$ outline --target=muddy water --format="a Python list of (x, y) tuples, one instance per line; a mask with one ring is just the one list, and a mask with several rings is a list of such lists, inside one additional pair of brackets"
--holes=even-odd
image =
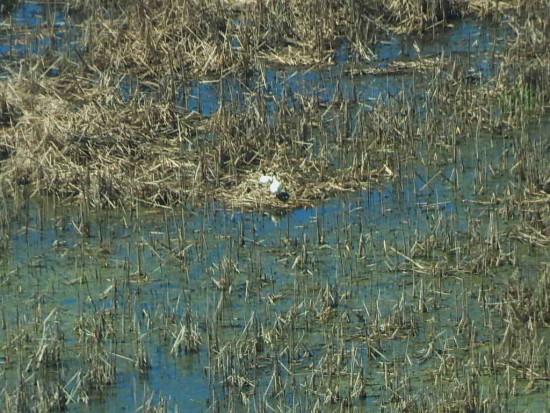
[[(170, 408), (193, 412), (214, 409), (254, 410), (265, 397), (273, 408), (308, 410), (325, 397), (321, 390), (310, 393), (312, 372), (322, 370), (323, 356), (341, 344), (347, 354), (354, 349), (366, 379), (366, 397), (352, 401), (357, 408), (398, 407), (386, 389), (388, 366), (400, 371), (400, 378), (408, 377), (406, 394), (415, 399), (435, 392), (431, 377), (440, 359), (427, 351), (434, 342), (438, 349), (453, 345), (467, 358), (468, 337), (456, 333), (458, 323), (466, 314), (482, 360), (489, 342), (506, 328), (505, 320), (479, 300), (479, 291), (503, 289), (516, 271), (531, 283), (549, 253), (511, 240), (502, 243), (505, 250), (517, 252), (518, 263), (501, 266), (489, 274), (470, 274), (460, 265), (480, 252), (467, 248), (473, 231), (486, 241), (490, 223), (511, 227), (518, 223), (499, 219), (491, 197), (504, 197), (509, 184), (521, 184), (509, 169), (514, 164), (513, 137), (476, 135), (473, 140), (459, 144), (459, 162), (441, 162), (436, 165), (424, 162), (432, 148), (418, 144), (416, 159), (403, 164), (395, 181), (321, 202), (314, 207), (281, 214), (276, 211), (240, 212), (213, 201), (202, 208), (185, 207), (175, 210), (90, 211), (61, 205), (54, 200), (30, 201), (24, 192), (16, 200), (1, 200), (4, 219), (1, 226), (0, 297), (3, 327), (0, 331), (2, 388), (10, 394), (24, 379), (33, 384), (50, 373), (74, 399), (68, 410), (111, 411), (139, 409), (149, 398), (157, 404), (165, 397)], [(266, 88), (274, 97), (310, 94), (325, 102), (356, 97), (365, 103), (399, 93), (413, 75), (381, 76), (363, 75), (341, 76), (351, 64), (350, 51), (344, 43), (335, 55), (335, 66), (302, 72), (279, 68), (265, 68)], [(389, 39), (375, 48), (373, 66), (383, 67), (394, 61), (416, 57), (417, 49), (426, 55), (450, 54), (480, 78), (494, 75), (494, 56), (505, 33), (465, 20), (435, 40)], [(231, 376), (215, 368), (218, 353), (248, 332), (251, 319), (254, 328), (268, 330), (280, 325), (283, 338), (267, 344), (255, 364), (244, 369), (233, 359)], [(219, 109), (221, 87), (218, 82), (197, 81), (185, 86), (179, 97), (182, 108), (211, 114)], [(94, 368), (85, 358), (100, 347), (110, 364), (117, 367), (113, 383), (85, 388), (77, 378)], [(507, 408), (543, 411), (547, 402), (547, 383), (526, 392), (527, 382), (513, 372), (519, 383), (516, 395), (507, 402)], [(177, 328), (189, 318), (203, 340), (198, 352), (171, 352)], [(61, 361), (46, 370), (38, 362), (43, 337), (53, 341), (45, 326), (54, 326), (62, 340)], [(252, 84), (229, 78), (225, 100), (241, 104)], [(376, 318), (382, 336), (374, 356), (369, 355), (364, 332)], [(92, 322), (106, 315), (113, 333), (95, 347)], [(494, 396), (495, 383), (504, 385), (505, 378), (484, 375), (479, 381), (481, 396)], [(227, 384), (227, 377), (245, 376), (255, 384), (242, 390), (250, 399), (248, 406), (236, 389)], [(274, 365), (280, 367), (283, 380), (293, 383), (276, 396), (272, 394)], [(43, 12), (42, 5), (29, 3), (15, 15), (29, 22)], [(407, 253), (415, 246), (431, 240), (444, 241), (412, 259)], [(532, 139), (545, 139), (548, 123), (529, 129)], [(139, 351), (147, 354), (147, 368), (135, 367)], [(418, 311), (419, 295), (424, 294), (426, 308)], [(295, 327), (286, 322), (295, 311)]]

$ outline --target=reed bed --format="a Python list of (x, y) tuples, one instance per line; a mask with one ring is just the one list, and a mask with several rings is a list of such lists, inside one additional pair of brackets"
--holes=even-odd
[(421, 33), (443, 27), (452, 19), (469, 13), (482, 14), (501, 11), (509, 3), (499, 1), (498, 6), (486, 1), (466, 2), (444, 0), (383, 2), (376, 0), (347, 2), (341, 1), (320, 2), (316, 0), (300, 1), (288, 0), (266, 1), (184, 1), (174, 0), (162, 2), (149, 1), (112, 8), (109, 2), (76, 0), (69, 2), (72, 7), (94, 13), (84, 25), (86, 34), (84, 42), (89, 57), (88, 65), (103, 70), (114, 68), (128, 70), (143, 76), (157, 76), (162, 72), (184, 77), (213, 73), (255, 70), (261, 61), (288, 64), (325, 64), (331, 62), (334, 48), (337, 42), (347, 38), (360, 57), (369, 57), (372, 44), (382, 35)]
[[(87, 204), (99, 207), (113, 207), (141, 202), (150, 205), (172, 205), (189, 200), (200, 202), (208, 195), (236, 207), (256, 209), (261, 205), (288, 208), (306, 205), (342, 190), (357, 189), (380, 178), (391, 177), (392, 171), (383, 166), (367, 167), (367, 152), (362, 152), (348, 165), (336, 169), (329, 155), (333, 143), (328, 127), (316, 128), (328, 139), (317, 152), (313, 148), (313, 134), (301, 131), (307, 127), (299, 116), (311, 117), (311, 123), (322, 124), (322, 111), (311, 102), (304, 102), (298, 110), (280, 109), (275, 125), (268, 125), (267, 114), (259, 112), (253, 106), (246, 112), (223, 111), (211, 116), (183, 113), (171, 104), (162, 104), (152, 98), (135, 99), (125, 103), (116, 87), (99, 85), (93, 80), (81, 78), (76, 85), (62, 77), (34, 79), (22, 77), (2, 84), (5, 126), (2, 132), (4, 154), (3, 183), (12, 192), (22, 185), (30, 185), (33, 193), (51, 194), (63, 199), (81, 199)], [(278, 200), (258, 183), (262, 173), (278, 174), (293, 197), (286, 203)], [(216, 139), (205, 139), (206, 134), (214, 134)]]
[[(25, 67), (0, 84), (0, 279), (1, 363), (7, 381), (0, 393), (0, 403), (5, 411), (61, 411), (86, 403), (95, 408), (115, 393), (131, 389), (135, 410), (172, 411), (171, 399), (199, 380), (202, 399), (193, 407), (224, 411), (347, 411), (375, 409), (395, 411), (509, 411), (519, 407), (544, 409), (550, 380), (548, 337), (550, 284), (548, 259), (550, 211), (547, 117), (548, 104), (548, 10), (543, 2), (500, 2), (491, 8), (488, 2), (415, 2), (385, 3), (378, 16), (363, 13), (360, 2), (331, 2), (321, 9), (318, 2), (121, 2), (119, 19), (99, 13), (85, 24), (90, 36), (78, 62), (60, 59), (67, 71), (51, 77), (49, 59)], [(382, 31), (412, 33), (436, 30), (455, 14), (470, 11), (497, 20), (504, 12), (517, 35), (498, 54), (499, 68), (492, 79), (476, 74), (447, 56), (421, 56), (377, 71), (358, 61), (344, 67), (341, 76), (379, 75), (397, 71), (416, 75), (394, 95), (366, 101), (335, 91), (330, 99), (295, 94), (271, 95), (265, 85), (264, 59), (292, 62), (325, 62), (335, 39), (345, 34), (357, 49)], [(241, 105), (224, 98), (214, 114), (194, 113), (174, 98), (186, 68), (189, 74), (215, 72), (210, 78), (223, 97), (227, 71), (239, 71), (250, 85)], [(265, 174), (278, 176), (291, 196), (287, 202), (275, 198), (258, 180)], [(126, 71), (134, 71), (139, 87), (147, 85), (148, 93), (124, 93)], [(73, 2), (74, 6), (107, 11), (110, 2)], [(65, 213), (58, 201), (75, 201), (79, 208)], [(257, 18), (269, 32), (245, 25)], [(306, 206), (305, 217), (286, 212)], [(159, 394), (145, 384), (166, 384)], [(163, 28), (173, 18), (184, 24)], [(117, 38), (120, 55), (108, 43)], [(269, 211), (271, 218), (245, 211)], [(366, 31), (353, 33), (353, 21)], [(45, 200), (35, 208), (32, 198)], [(167, 48), (177, 38), (179, 48)], [(180, 204), (196, 203), (191, 210)]]
[[(217, 72), (220, 85), (229, 72), (245, 73), (249, 79), (261, 66), (261, 55), (280, 53), (280, 46), (294, 42), (313, 56), (331, 55), (335, 39), (356, 38), (358, 28), (370, 27), (371, 20), (390, 27), (390, 21), (409, 33), (468, 10), (464, 5), (447, 2), (409, 2), (399, 7), (392, 2), (383, 7), (375, 3), (356, 9), (359, 4), (335, 1), (322, 8), (314, 2), (251, 2), (232, 4), (213, 2), (144, 2), (110, 10), (107, 4), (73, 3), (73, 8), (97, 7), (84, 25), (83, 50), (77, 53), (77, 61), (57, 59), (53, 66), (65, 67), (66, 74), (49, 77), (50, 62), (39, 62), (2, 85), (1, 101), (3, 184), (13, 192), (19, 185), (32, 183), (32, 193), (53, 194), (63, 199), (81, 198), (91, 206), (114, 207), (141, 202), (150, 205), (173, 205), (190, 200), (198, 203), (211, 196), (237, 208), (256, 209), (261, 205), (284, 209), (309, 205), (334, 193), (368, 187), (379, 180), (395, 177), (397, 167), (387, 151), (412, 149), (423, 136), (451, 136), (455, 134), (442, 119), (449, 115), (460, 121), (477, 122), (488, 128), (511, 127), (524, 110), (516, 111), (519, 104), (528, 109), (544, 110), (547, 55), (532, 59), (520, 79), (511, 78), (517, 69), (502, 72), (496, 83), (480, 88), (469, 87), (470, 78), (456, 71), (454, 79), (447, 76), (453, 63), (443, 58), (420, 58), (410, 62), (398, 62), (384, 69), (384, 73), (410, 71), (434, 74), (431, 108), (434, 116), (426, 122), (413, 114), (414, 102), (405, 99), (365, 114), (357, 130), (350, 130), (349, 115), (358, 110), (355, 102), (335, 102), (326, 108), (313, 99), (299, 97), (293, 108), (283, 96), (272, 115), (265, 109), (263, 91), (252, 92), (245, 111), (224, 107), (223, 101), (219, 112), (208, 117), (187, 112), (174, 103), (178, 83), (192, 75)], [(519, 15), (529, 33), (516, 39), (533, 39), (531, 47), (512, 46), (509, 61), (513, 62), (519, 50), (533, 50), (532, 56), (543, 50), (545, 21)], [(279, 174), (292, 198), (286, 203), (280, 202), (258, 184), (259, 176), (266, 173)], [(157, 91), (124, 99), (121, 89), (128, 72), (140, 81)], [(501, 106), (509, 119), (493, 116), (494, 111), (479, 111), (479, 107)], [(359, 66), (346, 71), (351, 76), (380, 70)], [(327, 114), (343, 128), (337, 130), (328, 125)], [(545, 185), (547, 177), (537, 177), (539, 187)], [(464, 102), (457, 119), (456, 101)], [(368, 13), (374, 10), (382, 14), (377, 20)], [(391, 112), (407, 114), (391, 119)], [(377, 39), (369, 34), (368, 43)], [(261, 83), (262, 71), (256, 78)]]

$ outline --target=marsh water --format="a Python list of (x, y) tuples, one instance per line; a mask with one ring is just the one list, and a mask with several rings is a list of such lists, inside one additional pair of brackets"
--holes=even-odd
[[(443, 149), (420, 143), (395, 172), (396, 179), (371, 185), (363, 191), (347, 192), (309, 207), (288, 212), (270, 211), (244, 212), (214, 200), (197, 207), (93, 211), (84, 206), (65, 205), (61, 200), (32, 198), (25, 188), (17, 198), (0, 200), (7, 219), (1, 224), (0, 297), (2, 315), (0, 377), (5, 393), (23, 382), (34, 387), (45, 370), (40, 362), (45, 342), (62, 342), (62, 355), (47, 373), (63, 383), (73, 411), (134, 411), (149, 400), (181, 411), (260, 410), (260, 398), (274, 409), (309, 411), (320, 404), (330, 411), (353, 387), (350, 377), (360, 369), (366, 394), (350, 404), (360, 409), (398, 408), (398, 395), (421, 398), (440, 390), (430, 385), (434, 367), (451, 347), (470, 361), (468, 342), (475, 342), (481, 365), (486, 361), (490, 342), (508, 326), (496, 309), (499, 304), (496, 292), (517, 277), (535, 286), (542, 262), (548, 262), (548, 250), (535, 249), (513, 238), (501, 240), (501, 249), (514, 256), (514, 263), (505, 263), (484, 274), (463, 272), (461, 264), (484, 252), (467, 248), (472, 234), (488, 244), (492, 227), (514, 227), (515, 221), (499, 218), (500, 202), (510, 185), (522, 185), (512, 173), (516, 135), (477, 134), (459, 144), (454, 160)], [(426, 79), (418, 72), (377, 75), (352, 72), (353, 54), (343, 42), (334, 54), (335, 65), (313, 69), (265, 68), (266, 102), (279, 102), (281, 96), (316, 96), (320, 101), (353, 100), (353, 114), (369, 109), (372, 103), (405, 92), (422, 96)], [(450, 56), (479, 82), (490, 81), (507, 31), (465, 19), (440, 33), (420, 39), (389, 38), (372, 49), (372, 60), (361, 67), (381, 67), (422, 56)], [(231, 87), (209, 80), (189, 81), (176, 97), (183, 110), (211, 114), (218, 110), (222, 100), (234, 106), (247, 105), (247, 91), (261, 86), (245, 79), (227, 77)], [(478, 373), (479, 397), (503, 397), (501, 387), (513, 374), (518, 391), (506, 402), (509, 410), (542, 411), (548, 408), (548, 381), (529, 388), (526, 378), (509, 371), (494, 377)], [(95, 348), (114, 374), (111, 381), (88, 390), (82, 399), (83, 376), (99, 358), (89, 355)], [(45, 5), (27, 2), (13, 14), (15, 21), (37, 26), (46, 19)], [(54, 42), (36, 43), (27, 51), (5, 35), (0, 54), (42, 52)], [(343, 372), (330, 378), (342, 392), (337, 400), (311, 383), (326, 381), (331, 369)], [(196, 351), (175, 343), (181, 331), (197, 333), (202, 343)], [(550, 121), (522, 130), (532, 141), (545, 141)], [(154, 93), (130, 78), (120, 93)], [(385, 338), (373, 344), (367, 339), (373, 326), (371, 319)], [(541, 351), (548, 356), (549, 329), (541, 329)], [(244, 348), (251, 340), (261, 356), (252, 357)], [(456, 334), (461, 320), (468, 320), (468, 334)], [(102, 346), (91, 344), (96, 334), (106, 334)], [(426, 250), (412, 259), (407, 253), (420, 247)], [(62, 10), (54, 18), (59, 26), (64, 23)], [(456, 370), (470, 374), (466, 363)]]

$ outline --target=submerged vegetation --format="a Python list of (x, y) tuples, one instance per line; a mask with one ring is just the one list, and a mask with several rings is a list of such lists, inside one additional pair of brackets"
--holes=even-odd
[[(321, 411), (377, 409), (395, 411), (541, 411), (547, 406), (550, 381), (550, 117), (550, 8), (545, 0), (477, 1), (321, 1), (315, 0), (153, 1), (69, 0), (34, 27), (6, 19), (0, 30), (11, 46), (2, 50), (5, 78), (0, 84), (0, 331), (1, 411), (61, 411), (79, 405), (132, 406), (145, 411), (192, 410)], [(433, 49), (433, 39), (459, 30), (463, 18), (473, 19), (489, 41), (470, 31), (456, 50)], [(291, 198), (278, 198), (259, 182), (264, 175), (280, 180)], [(45, 48), (17, 48), (47, 38)], [(381, 44), (394, 48), (384, 57)]]

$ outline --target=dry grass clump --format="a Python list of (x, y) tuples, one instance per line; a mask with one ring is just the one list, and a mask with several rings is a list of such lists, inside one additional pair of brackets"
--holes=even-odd
[[(189, 1), (150, 1), (127, 4), (123, 11), (103, 10), (92, 14), (84, 26), (85, 32), (84, 42), (89, 60), (88, 65), (104, 70), (105, 68), (131, 70), (146, 76), (153, 76), (164, 70), (185, 75), (229, 68), (235, 64), (235, 57), (230, 46), (231, 38), (232, 13), (218, 2)], [(116, 18), (111, 18), (115, 12), (121, 14)]]
[[(313, 107), (291, 110), (282, 105), (274, 120), (251, 104), (245, 112), (223, 109), (211, 117), (181, 113), (174, 106), (157, 102), (152, 95), (142, 95), (125, 103), (115, 86), (105, 86), (106, 81), (62, 76), (54, 78), (40, 78), (28, 75), (0, 84), (1, 92), (20, 113), (17, 123), (11, 123), (0, 130), (0, 144), (6, 149), (0, 175), (4, 187), (13, 193), (21, 185), (30, 185), (32, 193), (52, 194), (62, 198), (77, 198), (92, 206), (113, 207), (140, 202), (151, 205), (171, 205), (188, 200), (202, 200), (208, 195), (237, 207), (257, 208), (262, 205), (283, 208), (306, 205), (341, 190), (358, 189), (382, 175), (391, 175), (388, 169), (367, 165), (367, 146), (361, 148), (361, 156), (335, 164), (332, 158), (334, 145), (346, 146), (335, 141), (328, 126), (306, 126), (304, 116), (311, 117), (313, 125), (322, 125), (322, 111)], [(259, 176), (265, 173), (277, 175), (291, 196), (290, 202), (282, 202), (259, 184)], [(315, 134), (324, 138), (321, 144)]]
[[(291, 109), (281, 101), (276, 111), (268, 115), (261, 104), (250, 104), (245, 111), (239, 112), (223, 109), (210, 119), (206, 128), (214, 133), (216, 139), (203, 142), (198, 170), (203, 183), (216, 182), (215, 196), (237, 206), (255, 209), (261, 205), (279, 208), (291, 208), (307, 205), (338, 192), (362, 188), (383, 177), (390, 177), (393, 173), (386, 167), (371, 167), (369, 161), (378, 166), (375, 149), (370, 154), (366, 145), (359, 147), (361, 140), (350, 140), (344, 143), (338, 142), (338, 135), (322, 117), (326, 109), (322, 109), (307, 101)], [(269, 193), (268, 186), (259, 184), (259, 177), (264, 174), (276, 176), (280, 180), (291, 197), (288, 202), (282, 202)], [(348, 157), (335, 163), (334, 154), (357, 150), (356, 157)]]
[[(162, 71), (185, 77), (192, 75), (238, 69), (244, 71), (256, 66), (256, 60), (261, 56), (286, 62), (311, 63), (323, 58), (336, 36), (333, 19), (317, 15), (310, 22), (309, 17), (314, 9), (331, 11), (331, 7), (319, 7), (314, 1), (300, 2), (281, 1), (245, 3), (225, 3), (217, 1), (173, 0), (169, 1), (150, 1), (131, 4), (119, 11), (95, 13), (86, 22), (85, 46), (89, 56), (89, 65), (104, 70), (105, 68), (131, 70), (144, 76), (153, 76)], [(290, 60), (288, 55), (293, 55), (298, 59)], [(118, 17), (112, 18), (113, 14), (118, 12)], [(276, 58), (279, 53), (284, 57)]]
[(88, 79), (36, 79), (22, 77), (0, 84), (2, 91), (22, 113), (17, 124), (5, 127), (0, 132), (1, 144), (10, 149), (8, 155), (3, 162), (1, 176), (4, 185), (15, 191), (18, 184), (31, 184), (35, 192), (55, 194), (61, 197), (76, 196), (83, 197), (89, 204), (99, 206), (116, 206), (134, 199), (142, 199), (147, 202), (154, 202), (157, 196), (163, 196), (162, 189), (165, 181), (179, 180), (173, 177), (185, 174), (186, 164), (179, 157), (180, 146), (179, 137), (186, 127), (186, 118), (162, 105), (148, 101), (125, 104), (119, 99), (114, 89), (96, 85)]
[(534, 1), (526, 1), (523, 8), (518, 8), (517, 13), (512, 15), (510, 24), (516, 34), (514, 41), (509, 45), (508, 52), (503, 66), (505, 70), (503, 80), (515, 86), (517, 94), (521, 94), (522, 104), (532, 106), (539, 101), (544, 107), (550, 103), (550, 93), (547, 88), (550, 81), (550, 8), (546, 2), (537, 0)]
[(381, 8), (386, 10), (384, 17), (387, 22), (391, 24), (391, 28), (394, 33), (409, 34), (414, 32), (419, 33), (443, 23), (459, 14), (461, 8), (460, 2), (449, 0), (414, 0), (400, 1), (394, 0), (389, 2), (377, 1), (377, 9)]
[(144, 76), (154, 76), (161, 72), (185, 76), (239, 69), (245, 71), (256, 68), (261, 59), (288, 64), (310, 64), (330, 61), (335, 43), (339, 39), (347, 39), (363, 56), (380, 33), (418, 33), (432, 28), (465, 11), (463, 3), (446, 0), (414, 0), (389, 2), (377, 0), (349, 1), (290, 0), (254, 1), (207, 1), (187, 0), (151, 1), (124, 4), (114, 9), (101, 2), (72, 1), (73, 6), (93, 11), (84, 26), (85, 30), (84, 42), (89, 65), (102, 70), (108, 69), (131, 70)]

